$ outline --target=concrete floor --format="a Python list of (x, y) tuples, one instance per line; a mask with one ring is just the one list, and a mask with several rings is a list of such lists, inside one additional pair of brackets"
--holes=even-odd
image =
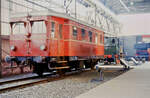
[(150, 62), (147, 62), (143, 64), (117, 77), (101, 85), (100, 85), (93, 89), (87, 92), (76, 97), (77, 98), (150, 98)]

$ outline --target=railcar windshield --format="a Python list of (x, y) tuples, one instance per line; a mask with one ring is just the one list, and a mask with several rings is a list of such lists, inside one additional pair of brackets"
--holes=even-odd
[(34, 21), (32, 25), (32, 33), (46, 33), (46, 26), (44, 21)]
[(12, 27), (12, 33), (15, 34), (25, 34), (26, 32), (25, 26), (23, 22), (21, 23), (14, 23)]

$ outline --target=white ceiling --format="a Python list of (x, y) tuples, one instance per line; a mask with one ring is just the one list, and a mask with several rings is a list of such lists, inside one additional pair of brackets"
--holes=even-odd
[(117, 14), (128, 14), (143, 13), (149, 13), (150, 11), (150, 0), (98, 0), (101, 2), (108, 8), (112, 11)]

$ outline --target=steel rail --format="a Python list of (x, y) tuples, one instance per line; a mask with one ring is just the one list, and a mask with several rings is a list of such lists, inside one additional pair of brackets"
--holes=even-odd
[[(0, 89), (0, 93), (4, 93), (4, 92), (13, 90), (21, 88), (29, 87), (39, 84), (51, 82), (59, 80), (61, 80), (68, 77), (69, 76), (75, 75), (82, 72), (88, 72), (92, 70), (86, 70), (82, 71), (75, 71), (68, 73), (67, 73), (63, 75), (59, 75), (57, 74), (53, 76), (47, 77), (46, 77), (39, 79), (36, 77), (34, 77), (34, 80), (33, 78), (33, 77), (28, 78), (28, 79), (26, 78), (17, 80), (2, 82), (0, 83), (0, 87), (3, 87), (1, 86), (6, 84), (9, 85), (10, 84), (11, 85), (11, 83), (20, 82), (18, 81), (23, 82), (28, 82), (27, 83), (18, 84), (18, 85), (9, 86), (1, 88)], [(30, 80), (32, 80), (33, 79), (33, 81), (30, 82), (30, 81), (29, 82), (27, 81)], [(39, 80), (36, 80), (37, 79)]]

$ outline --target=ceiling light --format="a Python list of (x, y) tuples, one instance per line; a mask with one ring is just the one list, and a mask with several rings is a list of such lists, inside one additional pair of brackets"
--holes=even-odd
[(134, 3), (132, 2), (130, 2), (130, 5), (134, 5)]

